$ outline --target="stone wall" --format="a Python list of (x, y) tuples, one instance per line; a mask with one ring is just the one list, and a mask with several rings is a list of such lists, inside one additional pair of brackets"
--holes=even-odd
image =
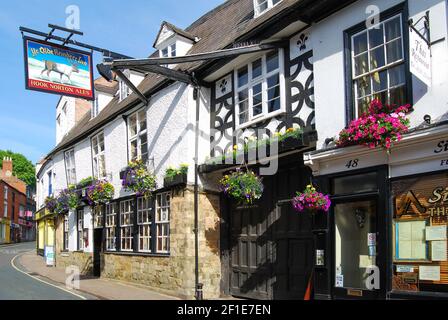
[(91, 276), (93, 273), (93, 253), (77, 252), (67, 252), (63, 251), (63, 223), (64, 219), (63, 216), (58, 216), (56, 223), (56, 266), (64, 268), (74, 266), (79, 267), (80, 275), (84, 275)]
[[(170, 247), (171, 252), (169, 257), (143, 256), (124, 254), (107, 253), (103, 255), (102, 264), (102, 277), (134, 282), (148, 286), (157, 291), (178, 296), (185, 299), (193, 299), (195, 291), (195, 273), (194, 210), (194, 193), (192, 187), (187, 188), (174, 194), (171, 200)], [(201, 192), (199, 198), (199, 262), (200, 282), (204, 284), (203, 291), (204, 299), (211, 299), (220, 297), (220, 286), (221, 270), (219, 240), (219, 195)]]

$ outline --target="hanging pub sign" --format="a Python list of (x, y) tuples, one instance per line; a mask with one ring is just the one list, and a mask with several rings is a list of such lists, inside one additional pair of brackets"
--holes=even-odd
[(89, 100), (94, 100), (93, 68), (92, 58), (92, 54), (71, 48), (27, 37), (24, 37), (25, 75), (26, 85), (26, 89), (56, 94), (81, 98)]
[(411, 27), (409, 30), (410, 39), (409, 37), (410, 45), (410, 70), (412, 74), (413, 74), (423, 82), (429, 87), (431, 86), (431, 56), (430, 47), (426, 40), (415, 30)]

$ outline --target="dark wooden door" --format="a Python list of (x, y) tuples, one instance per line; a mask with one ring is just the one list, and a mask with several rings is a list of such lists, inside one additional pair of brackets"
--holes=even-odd
[(94, 229), (94, 247), (93, 268), (93, 273), (95, 277), (100, 277), (101, 275), (101, 256), (103, 245), (103, 229), (101, 228), (99, 229)]
[(255, 206), (245, 207), (240, 207), (230, 204), (231, 240), (230, 273), (230, 293), (235, 296), (254, 299), (303, 299), (307, 285), (311, 275), (313, 256), (313, 241), (311, 216), (304, 214), (298, 214), (292, 209), (290, 200), (297, 190), (302, 190), (310, 181), (310, 171), (298, 162), (296, 157), (287, 161), (283, 160), (277, 174), (273, 176), (264, 176), (263, 181), (265, 188), (262, 199)]

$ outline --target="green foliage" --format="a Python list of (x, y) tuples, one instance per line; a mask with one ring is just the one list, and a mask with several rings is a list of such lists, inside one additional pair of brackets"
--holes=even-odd
[(35, 172), (35, 167), (32, 162), (23, 155), (19, 153), (15, 153), (9, 150), (5, 151), (6, 150), (0, 150), (0, 166), (3, 166), (3, 157), (11, 157), (13, 161), (13, 174), (30, 186), (35, 186), (36, 181)]
[(97, 181), (89, 187), (87, 192), (89, 205), (92, 207), (99, 205), (108, 203), (110, 201), (114, 198), (114, 191), (115, 193), (114, 187), (110, 182), (106, 181), (98, 181)]
[(156, 177), (153, 173), (148, 170), (145, 163), (140, 160), (135, 161), (131, 161), (128, 166), (125, 170), (123, 179), (122, 180), (122, 185), (126, 191), (135, 192), (137, 196), (151, 197), (153, 192), (157, 189)]
[(92, 176), (83, 179), (78, 183), (76, 187), (79, 189), (85, 188), (91, 185), (92, 185), (95, 180)]
[(175, 177), (179, 175), (183, 175), (188, 173), (188, 164), (181, 164), (179, 168), (168, 167), (165, 172), (165, 179), (166, 179), (170, 181), (174, 179), (174, 177)]

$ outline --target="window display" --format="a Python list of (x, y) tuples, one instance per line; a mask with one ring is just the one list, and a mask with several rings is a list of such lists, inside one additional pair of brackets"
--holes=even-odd
[(448, 253), (447, 244), (448, 206), (448, 173), (441, 173), (402, 179), (392, 182), (392, 191), (394, 202), (394, 234), (393, 257), (394, 263), (393, 290), (421, 292), (448, 292)]

